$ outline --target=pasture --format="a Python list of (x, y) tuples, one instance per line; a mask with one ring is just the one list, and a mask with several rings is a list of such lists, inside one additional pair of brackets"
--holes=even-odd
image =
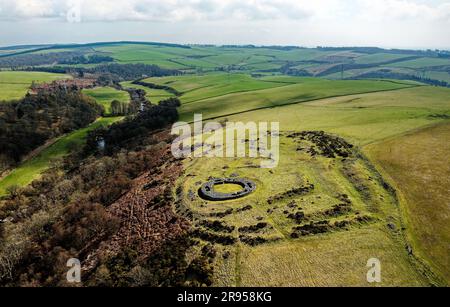
[(121, 91), (111, 87), (98, 87), (91, 89), (83, 89), (83, 93), (92, 98), (96, 100), (97, 103), (101, 105), (105, 108), (106, 114), (111, 114), (111, 103), (114, 99), (124, 103), (129, 103), (130, 99), (129, 93), (125, 91)]
[(450, 83), (450, 72), (440, 71), (425, 71), (424, 75), (426, 78), (438, 80), (444, 81)]
[[(180, 63), (189, 59), (180, 54), (178, 48), (141, 45), (143, 46), (127, 45), (97, 47), (95, 51), (103, 52), (111, 55), (118, 63), (135, 63), (152, 64), (171, 69), (187, 69), (191, 66), (196, 66), (195, 63), (185, 63), (186, 65)], [(204, 54), (201, 52), (196, 52), (194, 51), (190, 52), (186, 49), (187, 54), (192, 56)]]
[(417, 254), (421, 255), (427, 262), (450, 283), (450, 272), (449, 268), (450, 260), (449, 246), (442, 242), (450, 242), (450, 220), (448, 212), (450, 203), (448, 196), (450, 183), (448, 158), (450, 154), (450, 123), (446, 122), (414, 131), (370, 145), (365, 150), (374, 163), (394, 182), (400, 194), (404, 212), (407, 217), (406, 222), (409, 235)]
[(415, 69), (419, 69), (431, 67), (445, 66), (449, 66), (450, 64), (450, 59), (438, 58), (421, 58), (413, 60), (412, 60), (393, 63), (394, 64), (389, 64), (386, 66), (399, 67), (410, 68)]
[[(295, 104), (331, 97), (344, 96), (354, 94), (394, 90), (416, 86), (408, 83), (372, 80), (340, 81), (305, 78), (296, 78), (298, 83), (292, 84), (281, 84), (272, 81), (269, 83), (272, 87), (264, 89), (226, 94), (219, 96), (210, 98), (200, 95), (195, 97), (195, 100), (184, 100), (184, 95), (180, 97), (184, 103), (179, 110), (182, 120), (187, 121), (192, 121), (192, 114), (197, 113), (202, 113), (205, 119), (222, 117), (265, 108), (269, 109), (284, 105)], [(194, 90), (186, 95), (193, 96)], [(201, 93), (204, 93), (203, 88)]]
[[(259, 159), (207, 158), (185, 160), (186, 175), (179, 180), (178, 187), (184, 191), (183, 203), (195, 216), (196, 226), (205, 238), (212, 238), (204, 232), (238, 239), (233, 245), (215, 244), (220, 256), (215, 259), (215, 286), (366, 286), (367, 259), (374, 257), (380, 259), (384, 268), (382, 286), (395, 286), (443, 285), (448, 281), (446, 240), (449, 232), (446, 226), (448, 213), (445, 206), (446, 186), (434, 172), (446, 172), (448, 149), (444, 140), (449, 135), (450, 89), (419, 85), (415, 82), (367, 81), (329, 81), (317, 79), (271, 76), (258, 79), (262, 81), (284, 83), (280, 87), (224, 95), (219, 97), (184, 103), (180, 109), (183, 119), (192, 121), (192, 113), (203, 113), (205, 119), (215, 114), (209, 110), (226, 111), (216, 119), (236, 122), (279, 122), (281, 130), (280, 149), (280, 163), (277, 168), (270, 170), (258, 168)], [(217, 203), (205, 201), (194, 196), (199, 184), (205, 182), (210, 176), (224, 178), (235, 175), (255, 181), (258, 187), (256, 192), (242, 199)], [(293, 131), (321, 131), (343, 138), (356, 146), (355, 150), (361, 154), (349, 159), (333, 159), (309, 155), (307, 149), (310, 143), (297, 143), (287, 136)], [(291, 216), (300, 208), (306, 219), (300, 227), (323, 221), (325, 212), (339, 203), (338, 194), (349, 195), (353, 209), (329, 219), (329, 223), (351, 223), (344, 231), (335, 229), (322, 233), (296, 237), (290, 235), (295, 226)], [(303, 195), (282, 197), (273, 204), (269, 199), (310, 183), (314, 184), (314, 190)], [(202, 88), (184, 79), (171, 78), (162, 81), (189, 92)], [(369, 222), (348, 222), (355, 218), (352, 212), (358, 212), (358, 216), (368, 216)], [(386, 181), (394, 187), (399, 195), (407, 195), (398, 199), (386, 187)], [(406, 138), (402, 136), (424, 128), (423, 133)], [(434, 167), (424, 171), (436, 156), (436, 149), (440, 157), (433, 162)], [(423, 186), (437, 194), (432, 196), (423, 193)], [(213, 221), (221, 222), (222, 228), (209, 227)], [(410, 244), (414, 245), (412, 255), (404, 248)], [(436, 219), (436, 227), (430, 228), (425, 225)], [(415, 202), (409, 204), (404, 200), (412, 197)], [(437, 207), (430, 204), (439, 204), (441, 209), (429, 213)], [(268, 224), (261, 229), (257, 228), (258, 223)], [(428, 132), (427, 127), (441, 127)], [(433, 248), (429, 247), (432, 241), (437, 245)], [(225, 232), (230, 227), (234, 227), (230, 233)], [(220, 103), (220, 107), (215, 108), (214, 103)], [(299, 97), (300, 93), (311, 97)], [(303, 98), (304, 102), (296, 103)]]
[(225, 117), (231, 121), (279, 122), (282, 131), (322, 130), (342, 136), (359, 146), (363, 146), (373, 142), (404, 133), (408, 131), (445, 121), (447, 116), (450, 116), (450, 89), (423, 86), (392, 91), (344, 96), (272, 108), (253, 111)]
[[(392, 68), (400, 68), (412, 70), (431, 70), (445, 72), (450, 65), (450, 60), (436, 51), (388, 50), (372, 48), (313, 48), (269, 46), (258, 47), (252, 46), (172, 45), (168, 45), (153, 43), (139, 43), (127, 42), (125, 43), (103, 43), (73, 46), (37, 46), (17, 50), (18, 55), (23, 52), (28, 55), (47, 55), (51, 53), (70, 52), (76, 52), (86, 55), (110, 55), (118, 64), (128, 64), (139, 63), (157, 65), (164, 68), (177, 69), (184, 72), (197, 73), (223, 71), (265, 74), (282, 74), (290, 69), (306, 71), (314, 75), (322, 72), (335, 65), (346, 64), (367, 65), (366, 69), (381, 69), (385, 64)], [(6, 49), (0, 52), (0, 56), (15, 58), (14, 50)], [(73, 65), (73, 67), (92, 67), (98, 64), (87, 64), (85, 65)], [(358, 77), (354, 73), (346, 77)], [(446, 78), (436, 79), (432, 79), (446, 81)], [(43, 51), (39, 47), (46, 47)], [(429, 75), (433, 77), (438, 75)]]
[(407, 55), (400, 54), (384, 53), (377, 53), (375, 54), (365, 55), (359, 56), (361, 57), (356, 58), (355, 63), (360, 64), (370, 64), (383, 63), (396, 60), (400, 60), (409, 56)]
[(252, 92), (253, 91), (283, 86), (286, 84), (275, 82), (269, 82), (262, 80), (253, 78), (245, 74), (207, 74), (194, 76), (188, 75), (180, 77), (150, 78), (143, 81), (147, 82), (169, 86), (184, 94), (180, 98), (183, 104), (186, 104), (210, 98), (218, 97), (234, 93)]
[[(178, 180), (172, 195), (178, 200), (173, 208), (186, 216), (192, 215), (192, 223), (198, 242), (188, 253), (192, 256), (208, 244), (213, 245), (217, 254), (211, 264), (214, 268), (214, 286), (366, 286), (367, 260), (374, 257), (381, 260), (383, 271), (381, 286), (407, 286), (444, 285), (450, 283), (448, 242), (450, 233), (448, 200), (450, 88), (428, 86), (419, 82), (399, 80), (334, 80), (294, 76), (295, 74), (320, 73), (341, 64), (362, 64), (344, 72), (344, 78), (357, 78), (365, 73), (383, 70), (402, 75), (424, 76), (436, 80), (448, 81), (449, 59), (425, 52), (399, 52), (367, 48), (314, 48), (235, 46), (178, 46), (128, 44), (104, 44), (88, 48), (89, 52), (112, 56), (119, 64), (136, 63), (152, 64), (183, 71), (183, 75), (148, 78), (142, 81), (172, 88), (180, 93), (180, 121), (192, 122), (194, 113), (202, 114), (204, 120), (243, 122), (280, 122), (280, 158), (278, 167), (271, 169), (259, 168), (262, 158), (253, 159), (215, 158), (184, 159), (184, 174)], [(118, 121), (121, 117), (100, 119), (88, 127), (59, 138), (42, 148), (0, 180), (0, 195), (5, 195), (10, 186), (24, 186), (36, 179), (56, 161), (82, 145), (88, 131)], [(197, 191), (211, 176), (222, 178), (241, 177), (255, 181), (257, 190), (242, 199), (219, 202), (206, 201), (198, 197)], [(70, 76), (42, 73), (0, 72), (0, 99), (17, 99), (24, 96), (32, 82), (46, 82)], [(130, 101), (129, 93), (110, 87), (83, 90), (111, 113), (111, 100)], [(130, 80), (121, 82), (122, 88), (144, 89), (148, 101), (155, 103), (175, 95), (165, 90), (136, 85)], [(236, 192), (240, 187), (226, 185), (218, 187), (218, 192)], [(334, 69), (325, 78), (340, 79), (342, 74)], [(335, 144), (345, 144), (345, 155), (336, 150)], [(40, 53), (59, 51), (50, 49)]]
[[(371, 163), (352, 155), (346, 159), (325, 157), (320, 154), (312, 156), (307, 149), (313, 145), (309, 142), (289, 137), (290, 132), (282, 132), (280, 139), (280, 164), (274, 169), (259, 169), (259, 159), (203, 158), (185, 160), (186, 174), (179, 180), (177, 189), (184, 191), (180, 211), (190, 210), (194, 217), (194, 229), (208, 242), (212, 241), (219, 255), (214, 260), (215, 286), (366, 286), (367, 260), (377, 256), (383, 263), (383, 286), (395, 285), (411, 286), (428, 285), (427, 279), (418, 272), (415, 262), (404, 248), (405, 243), (400, 234), (401, 218), (395, 199), (389, 191), (383, 188), (379, 174), (371, 168)], [(243, 199), (216, 202), (203, 200), (196, 195), (200, 183), (206, 182), (210, 176), (221, 178), (236, 176), (254, 181), (257, 186), (256, 191)], [(236, 241), (232, 244), (214, 244), (215, 236), (226, 242)], [(296, 228), (302, 230), (297, 236)], [(387, 227), (388, 222), (395, 226)]]
[(22, 98), (25, 96), (33, 82), (37, 84), (42, 83), (51, 82), (56, 80), (67, 79), (72, 77), (68, 75), (39, 72), (11, 71), (0, 71), (0, 101), (9, 100), (17, 100)]
[(48, 146), (37, 150), (37, 154), (22, 163), (3, 178), (0, 179), (0, 196), (6, 195), (9, 187), (17, 186), (22, 187), (27, 185), (39, 178), (41, 174), (51, 166), (53, 162), (65, 156), (75, 149), (79, 149), (83, 144), (86, 136), (89, 131), (102, 127), (108, 126), (122, 119), (122, 117), (112, 117), (108, 118), (101, 118), (87, 127), (73, 132), (67, 135), (60, 137)]
[(152, 89), (148, 87), (140, 85), (133, 84), (132, 81), (127, 81), (119, 83), (121, 84), (121, 85), (124, 89), (129, 88), (139, 89), (145, 91), (147, 100), (148, 100), (152, 103), (158, 103), (159, 101), (174, 97), (174, 95), (164, 90), (156, 89)]

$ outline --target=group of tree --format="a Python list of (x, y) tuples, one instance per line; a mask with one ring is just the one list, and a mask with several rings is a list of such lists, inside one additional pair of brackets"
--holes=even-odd
[(300, 69), (293, 67), (297, 64), (291, 63), (287, 63), (281, 67), (279, 69), (281, 73), (288, 75), (294, 76), (309, 77), (313, 76), (312, 74), (307, 71), (303, 69)]
[(120, 80), (134, 80), (139, 78), (148, 77), (158, 77), (175, 75), (179, 75), (182, 73), (177, 70), (161, 68), (161, 67), (155, 65), (139, 64), (122, 64), (113, 63), (109, 64), (105, 64), (90, 68), (81, 68), (76, 70), (77, 72), (93, 74), (106, 76), (111, 75), (116, 77)]
[(88, 68), (82, 67), (74, 67), (59, 65), (44, 67), (30, 67), (22, 68), (22, 70), (58, 73), (66, 73), (76, 75), (83, 78), (87, 73), (88, 74), (97, 76), (97, 80), (100, 85), (108, 85), (120, 82), (126, 80), (132, 80), (141, 79), (149, 77), (159, 77), (176, 75), (180, 75), (183, 73), (178, 70), (168, 69), (162, 68), (156, 65), (138, 64), (124, 64), (111, 63), (107, 64), (102, 64), (95, 67)]
[(45, 65), (53, 65), (54, 63), (58, 63), (65, 60), (83, 56), (83, 53), (79, 52), (65, 51), (63, 52), (34, 53), (29, 53), (17, 55), (8, 56), (0, 57), (0, 68), (25, 69), (23, 68)]
[[(179, 99), (169, 99), (106, 129), (98, 130), (90, 135), (86, 147), (66, 158), (63, 164), (48, 171), (26, 188), (18, 189), (0, 204), (0, 233), (3, 237), (0, 243), (0, 286), (68, 286), (65, 276), (67, 259), (75, 257), (83, 261), (104, 242), (117, 235), (118, 230), (129, 224), (107, 210), (133, 186), (133, 180), (149, 169), (155, 174), (171, 171), (167, 164), (176, 162), (167, 147), (171, 139), (170, 132), (160, 133), (161, 129), (170, 126), (178, 117), (176, 108), (179, 104)], [(152, 242), (158, 240), (159, 247), (144, 254), (139, 247), (139, 240), (129, 242), (119, 253), (99, 257), (98, 262), (83, 278), (83, 285), (98, 286), (191, 286), (211, 285), (212, 278), (211, 254), (215, 253), (212, 247), (202, 249), (200, 254), (188, 261), (186, 257), (187, 250), (198, 242), (190, 235), (188, 222), (173, 212), (172, 182), (160, 181), (155, 191), (160, 189), (165, 192), (153, 193), (153, 199), (147, 199), (158, 213), (147, 219), (146, 227), (158, 227), (162, 233), (161, 238), (152, 238)], [(109, 153), (97, 152), (96, 134), (105, 138)], [(169, 240), (164, 232), (176, 227), (181, 233)], [(2, 220), (11, 220), (3, 225)], [(169, 215), (164, 218), (160, 213)]]
[(369, 72), (358, 76), (358, 78), (373, 78), (388, 79), (407, 80), (411, 80), (416, 81), (435, 86), (450, 87), (449, 83), (444, 81), (432, 79), (415, 75), (406, 74), (398, 73), (383, 69), (378, 71)]
[(157, 84), (143, 81), (141, 78), (140, 80), (136, 80), (132, 82), (134, 83), (132, 84), (139, 85), (153, 89), (164, 90), (175, 95), (176, 96), (181, 96), (182, 93), (171, 87), (170, 86)]
[(58, 61), (58, 64), (63, 65), (69, 65), (88, 64), (96, 64), (109, 62), (113, 62), (115, 60), (112, 57), (103, 55), (102, 55), (95, 54), (87, 56), (83, 55), (76, 56)]
[[(335, 65), (315, 75), (304, 69), (295, 68), (296, 62), (289, 62), (282, 66), (279, 70), (282, 73), (287, 75), (305, 77), (325, 77), (331, 74), (357, 69), (366, 69), (376, 67), (381, 63), (373, 64), (362, 64), (348, 63), (340, 65)], [(380, 69), (378, 70), (370, 71), (349, 79), (377, 78), (384, 79), (412, 80), (436, 86), (449, 87), (450, 83), (443, 81), (410, 74), (394, 72), (388, 69)], [(393, 63), (399, 60), (392, 60), (385, 63)], [(414, 59), (418, 57), (414, 56), (413, 57), (409, 57), (406, 59)]]
[(80, 92), (65, 88), (61, 86), (47, 90), (42, 90), (34, 95), (29, 95), (18, 101), (0, 103), (0, 157), (2, 169), (6, 168), (20, 161), (22, 157), (43, 144), (48, 140), (68, 132), (76, 130), (86, 126), (93, 121), (104, 112), (103, 107), (99, 106), (95, 101)]
[(111, 115), (114, 116), (121, 116), (130, 114), (132, 111), (129, 103), (120, 101), (118, 100), (113, 100), (111, 103)]
[(122, 149), (128, 149), (137, 146), (135, 142), (140, 140), (144, 136), (155, 130), (163, 128), (178, 120), (178, 113), (177, 109), (180, 105), (180, 100), (177, 98), (171, 98), (162, 101), (157, 105), (152, 105), (138, 113), (137, 115), (129, 117), (122, 121), (113, 125), (107, 129), (100, 129), (90, 132), (87, 138), (87, 142), (86, 148), (88, 152), (96, 150), (100, 139), (104, 141), (104, 153), (108, 154), (112, 154)]
[(440, 58), (446, 58), (446, 59), (450, 58), (450, 51), (439, 51), (438, 56)]

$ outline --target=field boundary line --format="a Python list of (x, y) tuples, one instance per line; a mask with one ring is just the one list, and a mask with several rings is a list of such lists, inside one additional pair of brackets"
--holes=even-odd
[(443, 125), (448, 125), (450, 122), (445, 123), (446, 119), (442, 122), (416, 128), (397, 135), (389, 137), (361, 146), (362, 154), (364, 155), (365, 159), (369, 161), (375, 169), (382, 177), (385, 180), (394, 188), (396, 196), (396, 203), (397, 203), (400, 215), (400, 224), (407, 229), (401, 231), (401, 239), (409, 245), (413, 247), (414, 253), (410, 255), (410, 262), (422, 276), (435, 286), (448, 286), (448, 282), (438, 268), (434, 265), (432, 260), (426, 255), (417, 240), (417, 236), (413, 232), (409, 230), (412, 223), (411, 218), (412, 215), (407, 204), (411, 202), (408, 198), (405, 191), (400, 187), (398, 182), (391, 175), (386, 167), (377, 159), (376, 154), (366, 147), (369, 145), (373, 146), (407, 136), (411, 136), (424, 130), (429, 129)]
[[(204, 120), (212, 120), (221, 118), (231, 116), (248, 113), (250, 112), (262, 110), (288, 106), (298, 104), (309, 102), (318, 101), (335, 98), (346, 97), (356, 95), (369, 94), (382, 92), (386, 92), (403, 90), (412, 88), (423, 87), (427, 85), (411, 85), (406, 87), (395, 89), (390, 89), (373, 91), (356, 93), (349, 94), (337, 95), (326, 97), (312, 99), (299, 101), (290, 102), (283, 104), (275, 105), (260, 107), (239, 112), (230, 113), (218, 116), (215, 116), (204, 118)], [(190, 121), (189, 124), (195, 123), (194, 121)]]
[[(195, 103), (202, 102), (209, 99), (212, 99), (229, 95), (243, 93), (256, 92), (269, 89), (281, 88), (292, 85), (297, 84), (298, 83), (294, 83), (290, 84), (284, 84), (279, 86), (268, 88), (259, 89), (255, 90), (245, 90), (227, 93), (228, 94), (214, 96), (197, 100), (184, 103), (181, 105), (187, 105)], [(191, 92), (196, 90), (192, 90), (188, 92)], [(210, 86), (205, 86), (208, 87)]]
[(375, 140), (371, 142), (365, 144), (360, 147), (363, 148), (370, 145), (375, 145), (401, 137), (412, 135), (416, 133), (420, 132), (423, 130), (435, 127), (442, 125), (450, 124), (450, 120), (448, 119), (441, 119), (436, 122), (435, 122), (425, 125), (408, 130), (401, 133), (385, 137), (385, 138)]

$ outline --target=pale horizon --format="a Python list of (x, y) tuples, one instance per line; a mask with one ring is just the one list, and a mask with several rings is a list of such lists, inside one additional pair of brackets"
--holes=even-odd
[(360, 0), (323, 0), (314, 2), (299, 0), (251, 0), (247, 1), (227, 0), (223, 1), (213, 0), (164, 1), (146, 0), (111, 1), (97, 0), (85, 1), (73, 0), (0, 0), (0, 28), (8, 30), (0, 32), (0, 46), (40, 44), (60, 44), (129, 41), (136, 41), (189, 44), (236, 45), (270, 45), (312, 47), (320, 46), (341, 47), (377, 47), (391, 49), (450, 49), (450, 0), (382, 0), (378, 1)]

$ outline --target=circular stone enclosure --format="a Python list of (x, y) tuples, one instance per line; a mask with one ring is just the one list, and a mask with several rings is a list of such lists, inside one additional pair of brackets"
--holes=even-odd
[[(239, 178), (214, 178), (202, 185), (199, 191), (199, 196), (205, 200), (216, 201), (220, 201), (237, 199), (241, 198), (250, 194), (256, 190), (256, 184), (252, 181), (247, 179)], [(229, 184), (238, 185), (242, 187), (242, 190), (232, 193), (220, 193), (215, 191), (214, 187), (218, 185), (224, 185)]]

